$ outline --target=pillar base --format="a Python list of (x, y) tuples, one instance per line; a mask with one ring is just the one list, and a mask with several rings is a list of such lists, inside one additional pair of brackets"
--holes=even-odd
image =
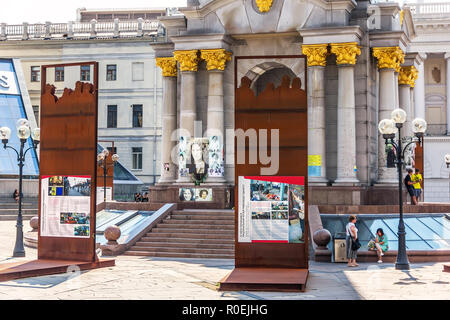
[(358, 179), (354, 178), (337, 178), (333, 184), (333, 186), (358, 186), (360, 183)]
[(324, 177), (308, 177), (308, 183), (309, 185), (318, 186), (327, 186), (329, 181)]
[(223, 177), (208, 177), (205, 182), (205, 184), (224, 184), (226, 183), (226, 179)]

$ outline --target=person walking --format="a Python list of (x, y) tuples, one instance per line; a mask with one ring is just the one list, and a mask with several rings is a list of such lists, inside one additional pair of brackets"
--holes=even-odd
[(351, 214), (349, 218), (349, 222), (346, 226), (346, 240), (347, 252), (348, 266), (351, 267), (355, 267), (360, 265), (356, 263), (357, 253), (358, 249), (353, 247), (353, 242), (355, 242), (359, 243), (359, 241), (357, 241), (358, 237), (358, 229), (357, 229), (355, 224), (357, 220), (356, 216), (352, 215)]
[(418, 203), (420, 198), (421, 198), (422, 190), (421, 184), (423, 180), (422, 176), (419, 169), (417, 167), (415, 170), (415, 174), (412, 175), (412, 180), (414, 183), (413, 185), (415, 193), (417, 203)]
[(414, 183), (412, 179), (413, 170), (410, 168), (408, 168), (407, 171), (408, 173), (404, 179), (404, 183), (411, 198), (411, 204), (413, 205), (417, 205), (417, 202), (415, 190), (413, 184), (414, 186)]
[(15, 200), (17, 204), (19, 200), (19, 193), (17, 189), (16, 188), (13, 194), (13, 197)]

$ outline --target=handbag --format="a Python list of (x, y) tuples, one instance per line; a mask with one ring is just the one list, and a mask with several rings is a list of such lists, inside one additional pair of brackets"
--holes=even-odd
[(357, 251), (361, 246), (360, 241), (359, 243), (359, 239), (354, 240), (352, 235), (351, 232), (349, 232), (352, 244), (351, 245), (352, 251)]

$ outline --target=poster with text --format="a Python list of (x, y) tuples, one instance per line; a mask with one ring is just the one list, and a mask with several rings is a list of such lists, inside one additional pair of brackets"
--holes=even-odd
[(90, 214), (91, 180), (91, 176), (42, 176), (41, 181), (41, 222), (40, 226), (41, 236), (86, 238), (90, 238)]
[[(96, 199), (97, 205), (100, 203), (104, 202), (104, 191), (105, 193), (104, 187), (97, 187), (97, 195)], [(106, 187), (106, 199), (107, 201), (111, 201), (112, 199), (112, 187)]]
[(238, 211), (238, 241), (242, 242), (303, 243), (304, 241), (304, 221), (305, 217), (304, 208), (304, 177), (290, 176), (239, 176)]

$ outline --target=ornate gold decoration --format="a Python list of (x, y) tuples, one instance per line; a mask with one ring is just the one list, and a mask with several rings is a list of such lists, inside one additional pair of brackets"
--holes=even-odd
[(179, 62), (180, 66), (180, 71), (197, 71), (198, 63), (199, 60), (198, 55), (198, 50), (183, 50), (179, 51), (174, 51), (174, 56), (175, 60)]
[(156, 65), (162, 69), (162, 75), (165, 77), (176, 77), (177, 75), (177, 61), (172, 57), (159, 57), (161, 58), (156, 58)]
[(336, 60), (338, 65), (347, 64), (353, 64), (353, 66), (356, 62), (356, 56), (361, 54), (360, 46), (358, 46), (356, 42), (352, 42), (350, 43), (332, 43), (331, 46), (331, 53), (335, 54), (336, 56)]
[(256, 4), (258, 7), (260, 12), (268, 12), (272, 6), (273, 0), (255, 0)]
[(302, 53), (307, 56), (307, 65), (310, 66), (326, 66), (326, 58), (328, 55), (327, 44), (316, 44), (312, 45), (302, 45)]
[(400, 22), (402, 26), (403, 24), (404, 16), (404, 12), (402, 9), (400, 12)]
[(412, 89), (413, 87), (414, 89), (415, 81), (418, 77), (418, 70), (414, 67), (416, 66), (407, 66), (405, 67), (400, 67), (400, 69), (398, 81), (400, 85), (410, 85)]
[(404, 63), (404, 57), (405, 55), (402, 50), (398, 47), (373, 47), (373, 56), (378, 59), (378, 69), (389, 68), (394, 69), (396, 72), (400, 72), (400, 64)]
[(226, 62), (231, 60), (231, 57), (232, 53), (227, 51), (224, 49), (202, 49), (201, 52), (201, 59), (204, 59), (207, 63), (207, 70), (224, 70), (226, 66)]

